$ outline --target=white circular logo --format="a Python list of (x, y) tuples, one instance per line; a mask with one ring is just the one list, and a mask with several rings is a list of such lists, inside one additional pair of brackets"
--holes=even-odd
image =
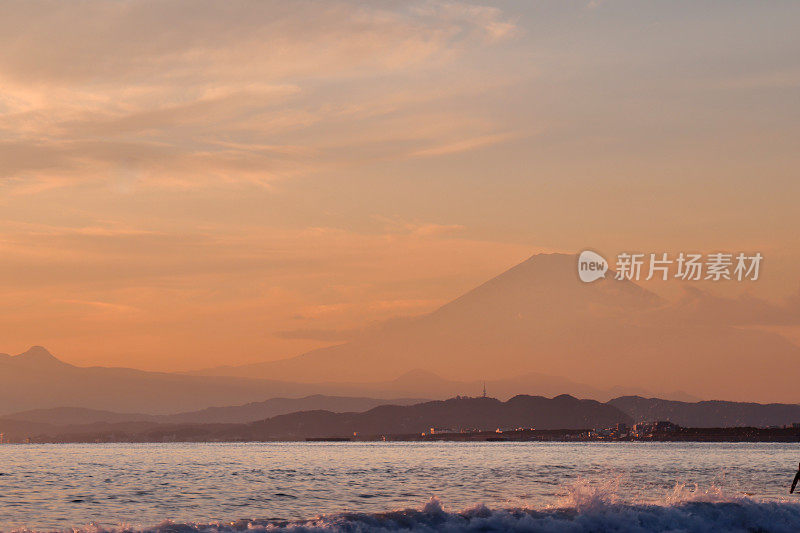
[(598, 279), (603, 278), (608, 270), (608, 262), (600, 255), (590, 250), (586, 250), (580, 253), (578, 260), (578, 273), (582, 282), (592, 282)]

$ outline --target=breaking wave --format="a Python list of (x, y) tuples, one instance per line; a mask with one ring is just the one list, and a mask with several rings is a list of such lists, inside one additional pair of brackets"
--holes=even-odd
[(716, 488), (705, 491), (680, 485), (660, 503), (640, 503), (619, 501), (613, 482), (599, 486), (580, 482), (568, 488), (566, 496), (556, 505), (543, 509), (513, 508), (493, 509), (480, 505), (457, 512), (448, 511), (437, 498), (433, 498), (420, 509), (409, 509), (378, 513), (344, 513), (327, 515), (308, 520), (291, 521), (275, 520), (242, 520), (234, 522), (201, 523), (177, 523), (169, 521), (147, 528), (124, 526), (108, 529), (94, 525), (72, 531), (76, 532), (101, 533), (108, 531), (168, 533), (253, 531), (302, 533), (325, 532), (357, 533), (366, 532), (511, 532), (579, 533), (614, 531), (618, 533), (683, 532), (765, 532), (786, 533), (800, 531), (800, 504), (783, 501), (758, 501), (745, 497), (728, 495)]

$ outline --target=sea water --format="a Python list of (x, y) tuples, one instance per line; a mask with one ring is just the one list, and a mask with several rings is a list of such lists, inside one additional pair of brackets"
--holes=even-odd
[(266, 443), (2, 445), (0, 453), (0, 530), (68, 530), (195, 531), (253, 530), (330, 531), (622, 531), (800, 531), (800, 499), (787, 493), (800, 459), (800, 445), (755, 443), (390, 443)]

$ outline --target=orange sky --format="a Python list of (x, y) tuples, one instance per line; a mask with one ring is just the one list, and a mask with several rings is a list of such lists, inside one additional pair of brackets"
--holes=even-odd
[[(334, 2), (190, 2), (5, 2), (0, 5), (0, 352), (16, 353), (40, 343), (68, 362), (172, 370), (282, 358), (334, 342), (378, 320), (427, 312), (539, 251), (600, 250), (610, 256), (620, 251), (760, 251), (765, 257), (763, 277), (757, 284), (713, 286), (712, 291), (743, 292), (774, 300), (797, 291), (800, 256), (797, 227), (800, 156), (800, 62), (797, 47), (798, 4), (747, 2), (731, 5), (622, 2), (390, 2), (371, 4)], [(670, 296), (679, 292), (673, 283), (649, 287)]]

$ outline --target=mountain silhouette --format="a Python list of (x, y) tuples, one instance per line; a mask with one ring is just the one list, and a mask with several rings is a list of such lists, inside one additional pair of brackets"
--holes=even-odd
[[(379, 394), (377, 398), (336, 399), (328, 408), (351, 410), (371, 407), (402, 395), (393, 396), (391, 388), (360, 387), (356, 384), (309, 384), (260, 379), (197, 376), (106, 367), (77, 367), (59, 360), (43, 347), (36, 346), (18, 355), (0, 354), (0, 416), (22, 411), (58, 408), (54, 412), (33, 414), (33, 420), (56, 421), (60, 417), (74, 421), (129, 421), (132, 413), (135, 420), (149, 419), (146, 415), (182, 413), (188, 419), (202, 421), (205, 414), (213, 418), (214, 414), (190, 412), (220, 406), (225, 408), (225, 415), (239, 421), (248, 412), (260, 412), (252, 420), (291, 410), (326, 406), (326, 398), (313, 398), (305, 402), (291, 400), (312, 394), (349, 395), (348, 391), (369, 390)], [(265, 403), (264, 398), (289, 397), (284, 403), (279, 399)], [(257, 405), (244, 406), (250, 402), (261, 402)], [(400, 398), (398, 403), (412, 401)]]
[[(389, 402), (403, 404), (422, 398), (440, 399), (458, 395), (474, 395), (480, 393), (483, 383), (479, 381), (465, 382), (448, 380), (425, 370), (412, 370), (390, 380), (374, 382), (339, 382), (305, 383), (241, 377), (209, 376), (151, 372), (125, 368), (79, 367), (62, 362), (43, 348), (35, 347), (17, 356), (0, 355), (0, 416), (31, 410), (45, 410), (30, 414), (30, 419), (58, 423), (59, 419), (84, 423), (159, 420), (158, 415), (179, 416), (185, 422), (243, 422), (297, 410), (322, 408), (335, 411), (357, 411)], [(622, 394), (642, 394), (641, 388), (601, 390), (559, 378), (531, 374), (517, 378), (486, 382), (492, 393), (504, 399), (522, 392), (553, 396), (565, 392), (604, 400)]]
[(557, 376), (596, 388), (645, 388), (660, 396), (679, 389), (694, 397), (789, 402), (795, 397), (794, 377), (800, 370), (800, 348), (775, 333), (724, 325), (687, 322), (668, 302), (630, 281), (616, 281), (610, 272), (606, 279), (584, 284), (577, 277), (577, 257), (564, 254), (540, 254), (531, 258), (429, 314), (413, 319), (395, 322), (364, 334), (348, 343), (316, 350), (292, 358), (244, 366), (205, 370), (203, 375), (258, 376), (299, 381), (364, 381), (385, 380), (414, 368), (461, 380), (500, 379), (532, 373)]
[(408, 406), (384, 405), (363, 413), (331, 413), (323, 411), (312, 411), (283, 415), (251, 424), (252, 434), (258, 438), (301, 438), (326, 436), (372, 435), (427, 432), (432, 427), (448, 428), (457, 431), (464, 429), (494, 430), (500, 428), (570, 429), (588, 429), (606, 427), (619, 423), (630, 423), (630, 417), (612, 406), (591, 400), (580, 400), (568, 395), (561, 395), (552, 399), (523, 395), (518, 395), (504, 402), (491, 398), (457, 398)]
[(321, 395), (312, 395), (300, 398), (273, 398), (268, 400), (238, 405), (206, 408), (201, 410), (170, 414), (124, 413), (102, 410), (74, 407), (61, 407), (23, 411), (2, 416), (0, 420), (0, 432), (5, 421), (23, 421), (60, 426), (69, 426), (102, 423), (117, 423), (146, 421), (164, 423), (244, 423), (266, 419), (278, 415), (301, 411), (325, 409), (334, 412), (362, 412), (375, 407), (388, 404), (405, 405), (420, 403), (423, 399), (405, 398), (384, 399), (360, 397), (344, 397)]
[(41, 346), (33, 346), (26, 351), (20, 354), (13, 356), (6, 354), (0, 354), (0, 365), (9, 368), (25, 368), (44, 371), (54, 369), (75, 368), (70, 365), (58, 359), (54, 356), (45, 348)]
[(496, 379), (533, 372), (566, 376), (548, 371), (552, 365), (536, 364), (543, 344), (581, 334), (580, 326), (599, 316), (620, 317), (628, 310), (634, 311), (656, 307), (661, 299), (630, 282), (617, 283), (605, 280), (588, 285), (578, 282), (574, 256), (559, 254), (540, 254), (533, 257), (427, 315), (393, 324), (379, 330), (367, 332), (359, 338), (346, 344), (316, 350), (293, 358), (265, 363), (247, 365), (222, 372), (226, 375), (269, 375), (275, 378), (314, 381), (349, 378), (364, 381), (390, 378), (413, 368), (429, 371), (459, 380)]
[[(486, 386), (493, 396), (504, 400), (520, 394), (553, 397), (564, 394), (603, 401), (625, 394), (629, 395), (640, 394), (647, 390), (640, 387), (616, 387), (604, 388), (594, 387), (556, 376), (532, 372), (501, 379), (462, 381), (446, 379), (432, 372), (420, 369), (416, 369), (405, 373), (395, 379), (384, 382), (352, 384), (362, 390), (371, 391), (388, 390), (403, 391), (405, 395), (425, 396), (436, 398), (447, 398), (459, 395), (479, 395)], [(696, 399), (684, 393), (674, 392), (664, 396), (671, 399), (690, 400)]]
[(761, 404), (749, 402), (714, 401), (687, 402), (666, 400), (658, 398), (645, 398), (638, 396), (626, 396), (610, 400), (608, 404), (614, 406), (631, 416), (634, 421), (644, 421), (665, 420), (686, 427), (712, 428), (725, 427), (759, 427), (784, 426), (800, 422), (800, 404)]
[(34, 437), (36, 441), (75, 442), (91, 442), (108, 440), (153, 441), (175, 440), (214, 441), (296, 440), (312, 437), (346, 437), (355, 434), (366, 436), (416, 434), (429, 431), (431, 427), (459, 430), (486, 430), (526, 428), (547, 429), (588, 429), (608, 427), (618, 423), (630, 423), (630, 417), (613, 406), (590, 400), (580, 400), (565, 394), (551, 399), (524, 395), (519, 395), (504, 402), (491, 398), (453, 398), (448, 400), (425, 402), (408, 406), (384, 405), (359, 413), (349, 412), (337, 413), (326, 410), (310, 410), (275, 416), (264, 420), (245, 424), (183, 424), (136, 421), (60, 426), (14, 420), (0, 420), (12, 438)]
[[(619, 397), (603, 404), (590, 400), (578, 400), (568, 395), (560, 395), (551, 399), (526, 395), (518, 395), (505, 402), (490, 398), (459, 397), (447, 400), (414, 403), (409, 399), (400, 402), (361, 398), (314, 396), (297, 399), (277, 398), (263, 402), (170, 415), (131, 414), (78, 408), (60, 408), (28, 411), (0, 417), (0, 431), (10, 438), (18, 440), (33, 437), (41, 441), (93, 442), (99, 440), (159, 441), (166, 440), (281, 440), (314, 437), (343, 437), (356, 433), (365, 436), (427, 432), (431, 426), (456, 431), (463, 429), (493, 430), (498, 428), (534, 427), (540, 429), (594, 429), (608, 427), (620, 422), (629, 423), (667, 420), (686, 427), (699, 428), (718, 428), (786, 426), (800, 421), (800, 405), (712, 401), (684, 402), (634, 396)], [(353, 406), (353, 411), (344, 410)]]

